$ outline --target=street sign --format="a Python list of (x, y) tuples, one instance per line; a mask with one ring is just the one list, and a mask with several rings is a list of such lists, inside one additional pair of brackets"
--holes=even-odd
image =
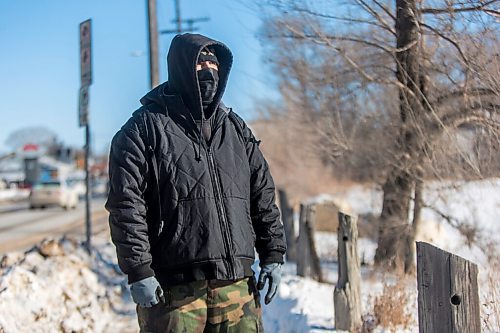
[(79, 126), (82, 127), (87, 125), (88, 123), (88, 116), (89, 94), (89, 85), (85, 85), (80, 88), (79, 99)]
[(80, 26), (80, 61), (81, 83), (82, 86), (89, 85), (92, 83), (92, 67), (91, 32), (91, 18), (79, 24)]

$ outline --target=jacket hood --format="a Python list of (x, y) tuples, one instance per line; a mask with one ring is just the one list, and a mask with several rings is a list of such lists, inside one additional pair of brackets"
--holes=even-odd
[(197, 77), (196, 66), (199, 54), (203, 48), (210, 47), (214, 49), (219, 63), (219, 71), (218, 69), (219, 81), (217, 91), (211, 104), (208, 111), (214, 111), (218, 106), (224, 93), (233, 60), (232, 54), (228, 47), (222, 43), (202, 35), (186, 33), (186, 34), (177, 35), (172, 41), (167, 57), (168, 67), (168, 84), (169, 92), (173, 94), (177, 94), (181, 96), (185, 105), (187, 106), (194, 118), (200, 119), (203, 111), (199, 84)]
[(146, 106), (150, 104), (157, 104), (164, 107), (165, 103), (164, 96), (168, 95), (167, 91), (168, 89), (168, 82), (166, 82), (159, 85), (150, 91), (140, 99), (141, 104), (145, 106)]

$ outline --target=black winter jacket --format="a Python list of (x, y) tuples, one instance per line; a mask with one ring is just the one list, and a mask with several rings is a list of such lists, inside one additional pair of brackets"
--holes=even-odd
[[(140, 100), (143, 105), (127, 122), (112, 140), (109, 165), (110, 189), (106, 207), (110, 214), (109, 220), (112, 239), (116, 247), (120, 267), (128, 276), (130, 283), (155, 275), (161, 283), (172, 284), (211, 279), (234, 280), (252, 275), (255, 248), (262, 263), (282, 261), (286, 249), (283, 230), (275, 200), (275, 187), (266, 162), (259, 148), (259, 144), (243, 121), (224, 106), (221, 102), (233, 57), (226, 45), (199, 35), (184, 34), (174, 37), (168, 56), (169, 81), (156, 88)], [(209, 45), (215, 49), (219, 62), (219, 87), (212, 104), (213, 118), (212, 139), (206, 143), (193, 119), (203, 114), (195, 67), (200, 50)]]

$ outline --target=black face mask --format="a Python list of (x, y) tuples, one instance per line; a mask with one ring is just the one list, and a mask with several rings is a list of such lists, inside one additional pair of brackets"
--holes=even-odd
[(204, 68), (197, 72), (200, 89), (202, 101), (203, 106), (206, 106), (212, 103), (214, 97), (217, 91), (218, 83), (219, 80), (218, 71), (210, 68)]

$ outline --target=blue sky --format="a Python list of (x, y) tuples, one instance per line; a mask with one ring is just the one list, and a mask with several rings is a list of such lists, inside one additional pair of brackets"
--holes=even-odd
[[(98, 152), (104, 150), (114, 134), (139, 105), (138, 100), (149, 90), (145, 0), (88, 0), (84, 1), (54, 0), (20, 0), (14, 1), (0, 0), (0, 123), (0, 151), (8, 151), (5, 141), (10, 133), (24, 127), (43, 126), (57, 133), (60, 140), (74, 146), (82, 146), (84, 142), (84, 129), (78, 127), (77, 108), (80, 82), (79, 63), (79, 22), (92, 18), (93, 50), (93, 83), (90, 89), (90, 119), (93, 146)], [(256, 35), (261, 23), (257, 13), (238, 1), (230, 0), (199, 1), (195, 0), (181, 0), (181, 9), (183, 18), (210, 17), (210, 21), (197, 24), (200, 33), (222, 41), (234, 52), (234, 63), (224, 101), (247, 120), (253, 116), (253, 97), (271, 97), (272, 93), (266, 68), (262, 65), (261, 47)], [(174, 0), (157, 0), (159, 30), (174, 29)], [(166, 55), (173, 35), (160, 35), (160, 81), (167, 80), (166, 67)]]

